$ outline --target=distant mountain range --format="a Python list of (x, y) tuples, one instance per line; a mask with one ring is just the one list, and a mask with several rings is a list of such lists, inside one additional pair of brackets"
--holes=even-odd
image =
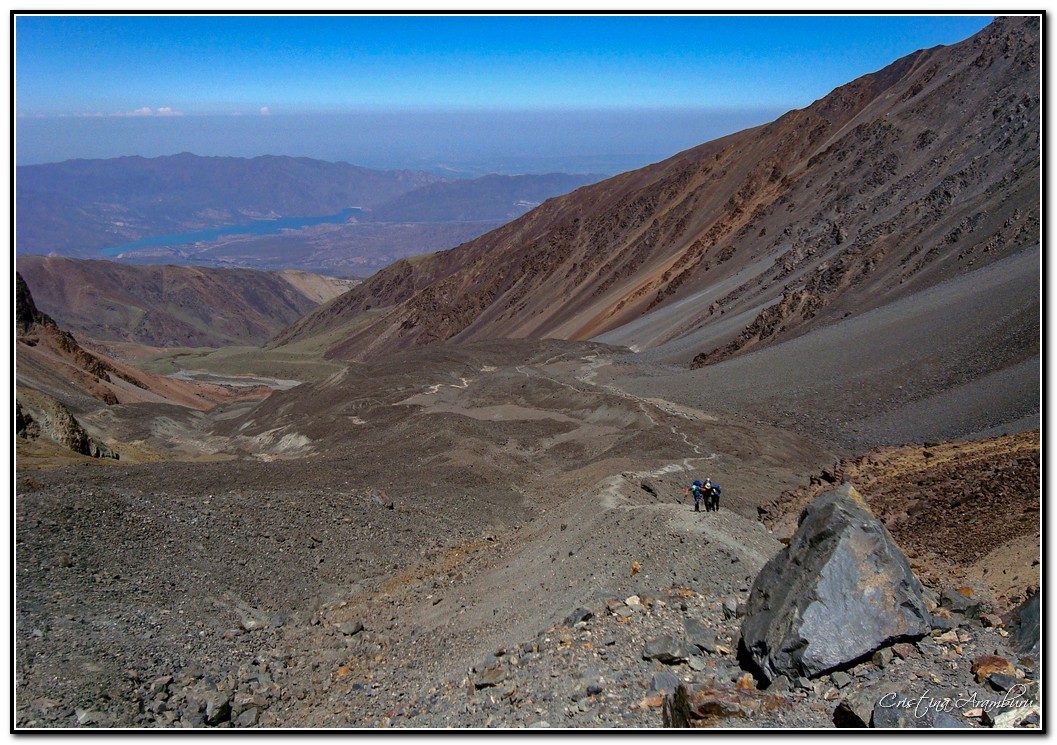
[[(86, 258), (110, 257), (113, 249), (151, 237), (167, 236), (161, 244), (121, 250), (120, 258), (127, 261), (273, 269), (299, 268), (339, 275), (370, 273), (396, 259), (451, 247), (480, 235), (524, 213), (549, 198), (597, 180), (601, 176), (557, 174), (506, 176), (493, 175), (471, 180), (449, 181), (428, 173), (413, 171), (382, 171), (303, 158), (264, 156), (250, 159), (206, 157), (184, 154), (155, 158), (128, 157), (104, 160), (79, 160), (20, 167), (16, 170), (16, 250), (19, 255), (53, 255)], [(338, 217), (324, 225), (267, 229), (275, 218), (309, 218)], [(232, 236), (204, 238), (196, 232), (232, 228)], [(352, 218), (340, 214), (351, 206), (363, 209)], [(239, 230), (238, 226), (253, 222), (257, 227)]]
[(98, 250), (155, 235), (232, 225), (254, 219), (282, 216), (313, 216), (334, 214), (346, 208), (378, 205), (413, 189), (443, 180), (439, 177), (419, 171), (380, 171), (339, 163), (281, 156), (263, 156), (255, 158), (205, 157), (184, 153), (160, 158), (126, 157), (102, 160), (74, 160), (52, 164), (21, 166), (16, 169), (16, 250), (21, 254), (55, 254), (86, 258), (98, 257)]
[[(325, 299), (301, 318), (299, 305), (262, 311), (272, 324), (290, 323), (267, 346), (324, 349), (329, 360), (365, 361), (410, 348), (512, 338), (591, 340), (633, 349), (638, 363), (657, 364), (656, 373), (694, 368), (693, 376), (664, 382), (669, 398), (707, 409), (701, 390), (720, 396), (710, 371), (737, 369), (739, 386), (723, 388), (731, 410), (760, 410), (786, 425), (829, 416), (825, 430), (856, 438), (849, 421), (860, 419), (895, 442), (971, 398), (977, 407), (940, 433), (959, 437), (1036, 413), (1040, 338), (1041, 115), (1039, 18), (1002, 17), (959, 45), (917, 51), (771, 123), (700, 145), (665, 161), (549, 198), (526, 214), (447, 251), (401, 259), (344, 294)], [(24, 274), (42, 304), (72, 329), (94, 337), (112, 333), (159, 345), (241, 343), (271, 332), (246, 310), (286, 296), (255, 274), (241, 289), (155, 267), (117, 278), (117, 270), (63, 268), (73, 280), (53, 295), (89, 301), (49, 300), (49, 280), (34, 275), (31, 261)], [(487, 226), (489, 221), (461, 222), (543, 199), (525, 180), (488, 177), (467, 183), (431, 181), (369, 206), (354, 224), (318, 226), (306, 235), (236, 240), (208, 249), (217, 262), (261, 262), (297, 256), (337, 267), (354, 255), (346, 239), (353, 231), (371, 231), (390, 259), (424, 244), (418, 226)], [(142, 303), (158, 286), (175, 289), (159, 306)], [(833, 390), (860, 403), (842, 410), (830, 401)], [(397, 228), (408, 231), (399, 247), (385, 241)], [(556, 176), (549, 187), (567, 189), (576, 183)], [(1002, 413), (996, 417), (976, 417), (980, 406)], [(416, 223), (413, 214), (452, 222)], [(868, 370), (854, 361), (871, 357)]]

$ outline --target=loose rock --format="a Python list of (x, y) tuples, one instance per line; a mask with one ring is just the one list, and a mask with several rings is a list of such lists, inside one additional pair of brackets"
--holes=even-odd
[(686, 661), (691, 656), (692, 652), (686, 644), (669, 635), (661, 635), (648, 641), (643, 652), (643, 659), (655, 659), (669, 664)]
[[(948, 609), (953, 613), (957, 613), (967, 618), (976, 618), (979, 613), (979, 609), (980, 605), (979, 600), (958, 590), (950, 588), (945, 588), (940, 596), (940, 607)], [(968, 588), (963, 588), (968, 592)]]

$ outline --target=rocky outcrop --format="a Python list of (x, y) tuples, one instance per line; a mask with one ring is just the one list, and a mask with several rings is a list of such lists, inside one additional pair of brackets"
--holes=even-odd
[(28, 440), (43, 438), (50, 439), (78, 453), (96, 458), (119, 458), (119, 454), (106, 445), (92, 438), (66, 407), (56, 400), (40, 392), (19, 388), (16, 393), (15, 420), (16, 435)]
[(70, 333), (60, 328), (50, 316), (40, 311), (36, 306), (28, 287), (20, 273), (16, 272), (15, 279), (15, 314), (18, 339), (31, 346), (43, 343), (64, 353), (80, 368), (101, 380), (110, 381), (109, 373), (113, 371), (109, 365), (84, 350)]
[(767, 680), (783, 675), (812, 677), (847, 665), (890, 643), (927, 634), (930, 629), (921, 587), (905, 556), (850, 483), (818, 496), (801, 514), (798, 529), (787, 547), (765, 565), (753, 584), (742, 629), (742, 645)]
[(1024, 655), (1039, 658), (1041, 616), (1040, 609), (1040, 593), (1036, 593), (1014, 611), (1011, 625), (1015, 644), (1019, 652)]
[[(842, 481), (852, 481), (911, 561), (921, 582), (937, 589), (936, 604), (970, 618), (981, 616), (980, 597), (991, 597), (1003, 608), (1017, 607), (1030, 593), (1030, 586), (1039, 584), (1038, 545), (1041, 526), (1041, 454), (1039, 429), (988, 438), (939, 442), (933, 440), (893, 447), (883, 447), (828, 465), (810, 477), (810, 482), (757, 508), (763, 523), (779, 540), (791, 538), (797, 527), (797, 518), (810, 501)], [(1010, 572), (992, 571), (974, 579), (977, 598), (967, 586), (974, 565), (989, 554), (1013, 563)], [(1025, 548), (1021, 557), (1012, 547), (1022, 544)]]

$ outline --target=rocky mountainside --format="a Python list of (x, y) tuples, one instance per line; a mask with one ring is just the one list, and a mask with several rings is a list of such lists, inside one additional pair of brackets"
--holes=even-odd
[(105, 261), (33, 256), (19, 256), (17, 270), (32, 289), (35, 300), (62, 327), (99, 342), (126, 341), (156, 347), (212, 347), (259, 344), (324, 301), (330, 300), (355, 285), (355, 281), (336, 279), (303, 272), (269, 273), (246, 269), (214, 269), (168, 265), (138, 266)]
[[(345, 334), (329, 351), (334, 358), (357, 359), (408, 346), (501, 337), (598, 338), (643, 349), (690, 340), (671, 355), (680, 362), (701, 365), (730, 358), (899, 300), (1039, 244), (1040, 39), (1038, 17), (1001, 18), (964, 43), (920, 51), (840, 88), (805, 109), (792, 111), (770, 124), (716, 140), (639, 171), (623, 174), (547, 203), (509, 225), (449, 251), (393, 265), (357, 289), (284, 331), (273, 343), (281, 344), (323, 331)], [(1013, 326), (1032, 323), (1028, 313)]]
[(204, 157), (185, 153), (157, 158), (127, 157), (102, 160), (77, 160), (16, 168), (17, 253), (21, 254), (50, 254), (83, 257), (94, 257), (98, 249), (124, 244), (147, 236), (224, 226), (272, 216), (309, 216), (334, 214), (350, 206), (373, 206), (418, 187), (441, 181), (440, 177), (417, 171), (378, 171), (348, 164), (281, 156), (262, 156), (254, 158)]

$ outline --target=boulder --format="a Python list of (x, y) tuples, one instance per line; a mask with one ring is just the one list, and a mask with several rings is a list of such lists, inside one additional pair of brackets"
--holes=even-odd
[(1012, 634), (1012, 640), (1016, 649), (1020, 654), (1038, 659), (1039, 655), (1040, 631), (1040, 593), (1036, 593), (1014, 611), (1010, 627)]
[(567, 625), (572, 626), (580, 622), (586, 622), (593, 618), (593, 612), (585, 608), (581, 607), (572, 612), (569, 616), (566, 617), (565, 622)]
[(980, 621), (985, 628), (1000, 628), (1004, 626), (1004, 623), (998, 615), (989, 613), (982, 613), (980, 616)]
[(362, 621), (348, 621), (338, 625), (339, 632), (347, 636), (353, 636), (363, 631), (364, 627)]
[(240, 727), (250, 727), (255, 726), (258, 720), (259, 713), (258, 708), (252, 707), (239, 714), (235, 722), (235, 726)]
[(952, 626), (949, 621), (940, 616), (930, 615), (929, 620), (930, 627), (934, 630), (944, 632), (951, 630)]
[(844, 688), (853, 682), (853, 677), (842, 671), (837, 671), (832, 674), (831, 681), (838, 689)]
[(874, 653), (871, 659), (873, 664), (877, 667), (882, 669), (888, 666), (892, 661), (894, 657), (894, 653), (892, 649), (887, 647), (880, 649)]
[(780, 675), (815, 677), (847, 665), (895, 642), (919, 638), (930, 632), (929, 616), (922, 597), (922, 586), (913, 573), (907, 559), (849, 482), (816, 498), (801, 512), (798, 529), (788, 545), (765, 565), (753, 583), (741, 629), (743, 648), (768, 681)]
[(678, 677), (668, 670), (666, 670), (654, 675), (651, 681), (649, 688), (650, 693), (668, 694), (674, 692), (682, 682)]
[(899, 693), (900, 684), (893, 682), (886, 682), (858, 689), (843, 698), (833, 712), (833, 722), (839, 728), (866, 728), (871, 725), (874, 708), (883, 697)]
[(204, 695), (204, 700), (206, 705), (205, 712), (205, 720), (207, 724), (214, 726), (230, 719), (231, 709), (230, 705), (231, 701), (231, 697), (228, 693), (216, 691), (212, 691)]
[(473, 682), (476, 689), (480, 689), (495, 686), (504, 681), (508, 677), (507, 672), (500, 663), (492, 663), (494, 664), (481, 666)]
[(714, 629), (710, 629), (696, 619), (688, 618), (684, 618), (683, 622), (684, 628), (684, 638), (690, 644), (695, 646), (702, 651), (711, 654), (716, 653), (717, 639), (717, 635)]
[(779, 693), (786, 693), (792, 689), (792, 684), (786, 676), (782, 675), (775, 679), (768, 688), (768, 692)]
[(1007, 692), (1024, 685), (1021, 679), (1011, 675), (998, 671), (988, 674), (986, 680), (990, 687), (995, 690), (1001, 692)]
[(895, 657), (905, 660), (913, 656), (915, 649), (914, 645), (907, 643), (896, 643), (891, 648)]

